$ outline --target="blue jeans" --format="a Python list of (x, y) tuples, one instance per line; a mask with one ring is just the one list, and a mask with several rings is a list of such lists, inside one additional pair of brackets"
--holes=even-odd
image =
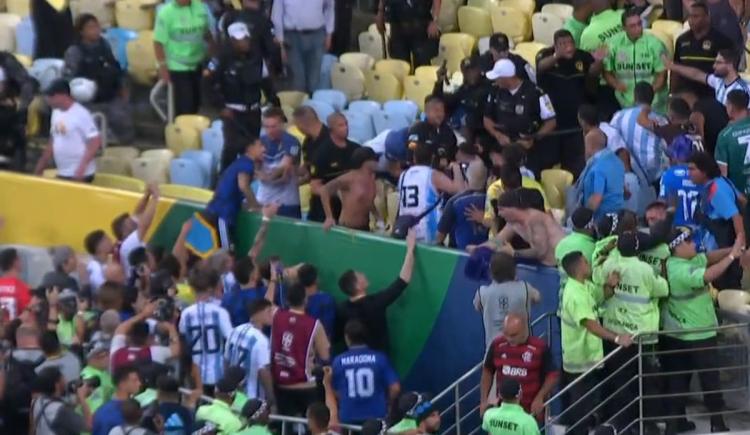
[(287, 48), (288, 63), (292, 77), (292, 85), (295, 90), (307, 92), (311, 93), (315, 91), (320, 80), (320, 75), (322, 59), (325, 49), (325, 40), (326, 36), (325, 29), (322, 28), (317, 30), (303, 31), (285, 30), (284, 34)]

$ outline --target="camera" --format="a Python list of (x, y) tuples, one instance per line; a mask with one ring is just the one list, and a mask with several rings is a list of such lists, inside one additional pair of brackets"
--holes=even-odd
[(76, 394), (77, 391), (81, 386), (86, 385), (92, 390), (96, 389), (101, 385), (101, 381), (98, 376), (94, 376), (94, 377), (82, 379), (77, 379), (69, 382), (67, 386), (68, 393), (72, 394)]
[(175, 308), (175, 304), (173, 299), (168, 297), (163, 298), (159, 298), (157, 301), (157, 307), (155, 312), (153, 316), (156, 320), (161, 321), (170, 321), (174, 318)]

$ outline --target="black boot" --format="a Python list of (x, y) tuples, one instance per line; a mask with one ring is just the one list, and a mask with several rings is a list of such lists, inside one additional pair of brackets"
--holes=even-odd
[(692, 431), (696, 429), (696, 425), (692, 422), (684, 418), (679, 418), (681, 419), (669, 420), (667, 423), (665, 435), (675, 435), (686, 432)]
[(711, 433), (729, 432), (730, 430), (724, 421), (723, 416), (719, 415), (710, 417)]

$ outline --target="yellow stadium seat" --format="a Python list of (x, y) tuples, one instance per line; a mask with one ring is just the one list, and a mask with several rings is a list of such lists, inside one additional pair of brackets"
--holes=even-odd
[(475, 7), (489, 11), (492, 6), (494, 5), (498, 5), (499, 4), (499, 0), (469, 0), (467, 4), (467, 6)]
[(101, 173), (114, 174), (128, 176), (130, 175), (130, 165), (131, 161), (110, 156), (106, 155), (96, 158), (96, 172)]
[(655, 37), (661, 41), (666, 51), (665, 52), (671, 59), (674, 52), (674, 41), (670, 35), (661, 30), (650, 29), (646, 29), (645, 33), (649, 34)]
[[(368, 32), (369, 32), (375, 35), (380, 35), (380, 34), (377, 29), (375, 22), (368, 27)], [(390, 23), (386, 23), (385, 26), (385, 30), (386, 38), (390, 38), (391, 32), (391, 30)]]
[(490, 36), (492, 33), (492, 24), (489, 10), (487, 10), (471, 6), (464, 6), (458, 9), (458, 22), (461, 32), (470, 34), (477, 39), (486, 36)]
[(334, 89), (340, 90), (346, 94), (349, 101), (357, 100), (362, 98), (365, 92), (365, 85), (366, 79), (362, 70), (357, 67), (340, 63), (336, 63), (332, 66), (331, 73), (331, 82)]
[(418, 78), (425, 80), (432, 80), (433, 82), (437, 80), (437, 71), (439, 70), (439, 66), (429, 65), (431, 66), (421, 66), (416, 68), (414, 75)]
[(530, 16), (517, 9), (503, 6), (493, 6), (491, 10), (491, 16), (493, 32), (500, 32), (504, 33), (516, 43), (529, 40), (531, 35)]
[(165, 128), (165, 139), (167, 148), (173, 151), (175, 155), (180, 155), (184, 150), (201, 149), (201, 135), (199, 131), (194, 128), (187, 128), (179, 126), (174, 123), (170, 123)]
[[(570, 172), (562, 169), (549, 169), (541, 171), (541, 182), (551, 208), (565, 208), (565, 195), (567, 188), (572, 185), (574, 177)], [(557, 198), (553, 204), (553, 197), (559, 198), (559, 203)]]
[(533, 14), (532, 19), (532, 31), (535, 42), (541, 43), (547, 46), (552, 46), (554, 43), (554, 33), (564, 27), (564, 19), (556, 15), (543, 12)]
[(30, 16), (30, 0), (6, 0), (6, 8), (8, 13), (17, 15), (21, 17)]
[(373, 68), (376, 61), (374, 57), (366, 53), (354, 52), (348, 52), (340, 55), (339, 60), (340, 63), (355, 66), (361, 69), (365, 73)]
[(53, 179), (57, 177), (57, 169), (45, 169), (42, 174), (43, 179), (44, 178)]
[(130, 161), (134, 159), (140, 155), (140, 151), (135, 147), (121, 146), (114, 146), (112, 147), (107, 147), (103, 149), (102, 154), (103, 156), (112, 157), (124, 160)]
[(166, 149), (150, 149), (152, 150), (147, 150), (141, 153), (140, 157), (157, 160), (159, 161), (167, 172), (169, 171), (170, 162), (175, 156), (172, 150)]
[(177, 116), (174, 120), (175, 124), (181, 127), (185, 127), (194, 128), (200, 132), (210, 127), (212, 121), (207, 117), (202, 115), (190, 114)]
[(422, 79), (415, 76), (407, 76), (404, 82), (404, 98), (415, 102), (419, 107), (420, 111), (424, 111), (424, 105), (426, 97), (432, 94), (435, 82), (435, 80)]
[(465, 0), (442, 0), (437, 22), (439, 28), (442, 33), (453, 32), (458, 31), (457, 20), (457, 13), (459, 8), (465, 5)]
[(683, 23), (677, 21), (662, 19), (658, 19), (653, 22), (650, 29), (661, 31), (669, 35), (674, 39), (681, 34), (684, 30)]
[(718, 293), (718, 305), (723, 310), (735, 313), (740, 313), (744, 315), (750, 314), (750, 293), (744, 290), (725, 289)]
[(500, 6), (504, 6), (514, 8), (522, 12), (530, 17), (534, 13), (536, 5), (534, 0), (500, 0), (499, 3)]
[(555, 3), (550, 3), (545, 5), (541, 8), (541, 12), (550, 14), (558, 16), (564, 20), (573, 16), (574, 8), (571, 4)]
[(31, 58), (31, 57), (18, 53), (14, 53), (14, 57), (26, 68), (30, 68), (31, 67), (33, 62)]
[(387, 194), (386, 201), (387, 217), (387, 221), (388, 225), (392, 228), (395, 222), (396, 217), (398, 213), (399, 203), (399, 191), (394, 191)]
[(277, 93), (277, 94), (282, 106), (287, 106), (293, 109), (295, 109), (299, 107), (308, 99), (308, 95), (304, 92), (298, 91), (281, 91)]
[(202, 203), (207, 203), (213, 198), (213, 192), (210, 190), (189, 186), (170, 184), (163, 184), (159, 186), (160, 193), (164, 196), (179, 199), (192, 201)]
[(153, 32), (149, 30), (139, 32), (137, 38), (128, 42), (126, 49), (128, 61), (128, 71), (132, 78), (138, 83), (147, 86), (152, 86), (156, 81), (158, 73), (157, 62), (153, 42)]
[(464, 58), (468, 57), (460, 46), (454, 45), (445, 45), (441, 43), (439, 47), (439, 55), (437, 59), (441, 64), (444, 60), (445, 61), (448, 74), (452, 74), (460, 70), (461, 63)]
[(470, 34), (466, 33), (447, 33), (440, 36), (440, 45), (453, 45), (459, 47), (463, 52), (466, 56), (470, 56), (474, 50), (476, 43), (476, 38)]
[(518, 43), (512, 51), (513, 52), (521, 56), (525, 60), (534, 68), (536, 64), (536, 57), (539, 52), (547, 46), (538, 42), (521, 42), (523, 43)]
[(155, 9), (150, 7), (146, 7), (140, 2), (136, 0), (118, 0), (115, 4), (115, 16), (118, 26), (138, 31), (149, 30), (153, 29), (154, 25)]
[(15, 52), (15, 29), (22, 19), (21, 16), (9, 13), (0, 13), (0, 51)]
[(308, 213), (310, 207), (311, 193), (310, 184), (305, 184), (300, 186), (299, 185), (300, 204), (302, 213)]
[(42, 97), (37, 95), (31, 102), (28, 108), (27, 115), (26, 133), (27, 137), (32, 137), (38, 135), (41, 129), (42, 109), (47, 106)]
[(371, 72), (367, 75), (366, 82), (366, 90), (369, 99), (382, 103), (391, 100), (401, 99), (402, 95), (402, 83), (397, 77), (392, 74), (388, 73)]
[(131, 171), (134, 177), (143, 181), (146, 183), (166, 184), (168, 181), (168, 171), (165, 167), (162, 160), (157, 158), (139, 157), (131, 161)]
[(411, 67), (409, 63), (405, 61), (396, 59), (385, 59), (376, 62), (374, 70), (379, 73), (388, 73), (394, 75), (399, 81), (403, 81), (405, 77), (409, 75), (411, 71)]
[(376, 61), (384, 58), (383, 43), (380, 35), (369, 32), (361, 32), (358, 37), (359, 49), (360, 52), (369, 54)]
[(76, 17), (84, 13), (89, 13), (97, 17), (97, 19), (102, 27), (105, 28), (112, 27), (115, 23), (113, 2), (98, 0), (70, 0), (70, 7), (73, 17)]
[(144, 192), (146, 185), (142, 180), (136, 178), (112, 174), (103, 174), (97, 173), (93, 181), (93, 185), (101, 187), (125, 190), (138, 193)]

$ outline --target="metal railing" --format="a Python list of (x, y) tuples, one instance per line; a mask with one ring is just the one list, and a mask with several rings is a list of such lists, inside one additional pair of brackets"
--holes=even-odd
[[(593, 367), (580, 375), (545, 402), (545, 409), (549, 409), (556, 401), (564, 402), (565, 410), (554, 416), (547, 416), (544, 431), (554, 431), (555, 426), (560, 426), (576, 407), (588, 403), (594, 404), (579, 418), (566, 426), (566, 433), (576, 429), (586, 430), (585, 423), (593, 421), (593, 417), (598, 416), (598, 420), (617, 425), (620, 431), (625, 431), (638, 425), (639, 433), (645, 433), (644, 428), (646, 424), (693, 417), (703, 417), (747, 412), (750, 407), (750, 378), (748, 374), (748, 350), (750, 346), (749, 323), (735, 323), (716, 327), (685, 330), (661, 331), (648, 335), (661, 337), (704, 332), (717, 332), (717, 345), (697, 348), (664, 349), (650, 350), (655, 345), (644, 345), (639, 339), (632, 344), (636, 349), (632, 357), (625, 353), (627, 348), (619, 347), (609, 353)], [(732, 397), (739, 406), (734, 409), (729, 408), (714, 412), (697, 412), (675, 415), (670, 411), (657, 416), (659, 406), (649, 406), (647, 412), (647, 400), (652, 405), (655, 400), (664, 399), (687, 398), (697, 394), (689, 391), (680, 393), (666, 392), (662, 382), (672, 376), (716, 372), (724, 378), (721, 382), (730, 385), (726, 388), (699, 392), (703, 394), (719, 394), (732, 393)], [(716, 365), (706, 368), (649, 372), (644, 367), (645, 360), (651, 358), (658, 359), (669, 355), (686, 354), (694, 352), (717, 352)], [(565, 403), (564, 397), (580, 383), (599, 378), (599, 374), (605, 366), (610, 371), (605, 377), (572, 403)], [(628, 372), (634, 373), (623, 382), (614, 385), (613, 378)], [(615, 369), (607, 366), (619, 357), (627, 358)], [(619, 410), (613, 411), (613, 400), (619, 396), (620, 402), (625, 398), (627, 403), (614, 403)], [(626, 416), (634, 414), (638, 416), (628, 421)], [(737, 397), (744, 392), (744, 400)], [(633, 407), (637, 407), (637, 412), (633, 412)], [(654, 393), (646, 390), (659, 391)], [(662, 401), (663, 406), (668, 401)]]
[[(151, 90), (149, 96), (149, 100), (151, 105), (159, 117), (165, 122), (170, 123), (174, 121), (174, 104), (173, 85), (160, 79)], [(160, 100), (159, 100), (161, 92), (166, 86), (166, 105), (167, 107), (166, 112), (162, 109)]]
[[(441, 418), (452, 417), (452, 423), (444, 429), (440, 429), (442, 434), (450, 434), (461, 435), (463, 423), (469, 424), (471, 417), (479, 420), (480, 386), (478, 378), (484, 364), (480, 362), (439, 393), (432, 399), (432, 403), (436, 404), (441, 411)], [(538, 335), (538, 337), (547, 339), (547, 343), (551, 345), (553, 322), (556, 317), (556, 312), (548, 312), (535, 319), (530, 325), (530, 332), (538, 325), (546, 321), (546, 327), (543, 333)], [(468, 434), (473, 435), (480, 430), (480, 423), (472, 426)], [(469, 382), (471, 386), (468, 391), (462, 393), (461, 387)], [(438, 405), (448, 399), (452, 400), (450, 404), (443, 408)]]

